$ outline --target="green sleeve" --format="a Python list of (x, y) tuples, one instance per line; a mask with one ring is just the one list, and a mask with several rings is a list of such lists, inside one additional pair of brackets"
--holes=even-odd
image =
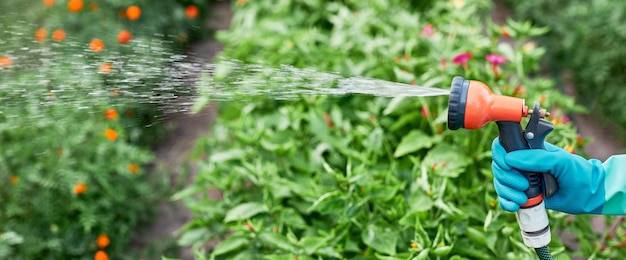
[(606, 172), (606, 177), (604, 185), (605, 189), (605, 203), (601, 214), (610, 215), (626, 215), (626, 154), (624, 155), (616, 155), (609, 158), (602, 164)]

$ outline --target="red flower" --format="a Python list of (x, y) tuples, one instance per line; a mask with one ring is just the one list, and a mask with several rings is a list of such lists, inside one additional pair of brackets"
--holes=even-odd
[(466, 52), (458, 55), (453, 58), (452, 61), (453, 64), (460, 64), (464, 67), (463, 68), (467, 70), (468, 68), (467, 62), (474, 57), (473, 56), (470, 52)]
[(487, 62), (492, 63), (492, 68), (495, 76), (498, 77), (499, 75), (498, 71), (497, 69), (498, 65), (509, 61), (504, 57), (500, 55), (496, 54), (487, 54), (486, 57)]

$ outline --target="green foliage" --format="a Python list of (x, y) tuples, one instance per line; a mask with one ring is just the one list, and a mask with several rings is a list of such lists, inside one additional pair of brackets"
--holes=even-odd
[[(171, 73), (169, 63), (178, 61), (170, 57), (180, 53), (184, 41), (190, 39), (190, 26), (197, 26), (201, 17), (192, 20), (184, 16), (184, 5), (175, 1), (85, 1), (81, 12), (70, 12), (67, 7), (68, 1), (56, 1), (48, 8), (40, 1), (11, 1), (0, 2), (0, 56), (11, 64), (0, 63), (0, 259), (92, 259), (97, 251), (103, 251), (113, 259), (126, 258), (128, 242), (140, 226), (153, 215), (156, 200), (166, 197), (162, 178), (148, 174), (154, 156), (149, 149), (164, 131), (162, 106), (183, 86), (162, 84)], [(118, 16), (118, 12), (132, 3), (142, 7), (142, 16), (135, 22)], [(122, 28), (132, 32), (132, 41), (118, 44), (117, 35)], [(91, 50), (90, 41), (96, 37), (104, 42), (104, 48), (98, 52)], [(97, 246), (97, 237), (103, 234), (108, 236), (111, 244)], [(39, 41), (35, 35), (40, 27), (48, 32)], [(66, 37), (61, 39), (52, 33), (58, 29), (64, 30)]]
[(609, 122), (618, 127), (621, 134), (625, 133), (626, 117), (622, 112), (623, 108), (622, 102), (626, 97), (626, 91), (622, 90), (626, 82), (626, 78), (623, 72), (626, 67), (626, 50), (622, 47), (626, 41), (626, 26), (623, 22), (626, 17), (625, 9), (626, 5), (623, 1), (615, 0), (585, 1), (581, 0), (571, 1), (548, 1), (533, 0), (529, 1), (508, 1), (513, 8), (515, 15), (524, 19), (531, 19), (536, 24), (550, 27), (551, 31), (542, 38), (550, 54), (546, 56), (548, 69), (556, 73), (568, 72), (577, 92), (579, 102), (592, 110), (599, 122)]
[[(250, 98), (243, 102), (220, 102), (220, 116), (210, 137), (198, 140), (199, 173), (193, 185), (175, 195), (173, 199), (183, 199), (196, 216), (183, 230), (179, 243), (197, 245), (197, 259), (454, 259), (521, 259), (533, 257), (533, 252), (523, 245), (514, 215), (498, 209), (490, 167), (490, 145), (498, 130), (491, 124), (479, 130), (446, 131), (447, 97), (422, 98), (408, 97), (385, 98), (350, 95), (341, 97), (303, 96), (292, 102)], [(217, 34), (227, 46), (223, 56), (272, 67), (285, 64), (327, 72), (338, 72), (345, 76), (364, 76), (447, 89), (454, 75), (486, 82), (496, 93), (540, 101), (545, 108), (578, 109), (571, 99), (554, 90), (552, 80), (529, 77), (544, 52), (543, 48), (523, 44), (547, 30), (512, 21), (502, 28), (487, 22), (485, 28), (481, 19), (488, 10), (489, 1), (432, 1), (428, 8), (411, 6), (407, 1), (287, 1), (275, 3), (252, 1), (237, 5), (231, 29)], [(547, 140), (562, 147), (580, 148), (575, 131), (560, 111), (554, 110), (556, 129)], [(583, 215), (575, 225), (567, 223), (564, 214), (550, 214), (552, 226), (565, 230), (590, 228)], [(218, 66), (216, 78), (205, 77), (206, 87), (218, 81), (228, 86), (242, 81), (242, 77), (230, 77)], [(556, 234), (550, 247), (564, 260), (573, 249), (565, 248)], [(486, 54), (499, 54), (509, 61), (495, 68), (486, 61)], [(465, 51), (473, 54), (466, 68), (451, 61)], [(199, 249), (214, 239), (221, 241), (209, 253)], [(595, 239), (594, 233), (576, 232), (581, 240)], [(513, 45), (502, 43), (498, 39), (514, 34)], [(220, 190), (221, 196), (211, 196), (207, 189)], [(582, 251), (586, 255), (592, 254), (589, 247)], [(282, 81), (269, 89), (281, 88)], [(207, 103), (208, 96), (200, 99), (200, 103)]]

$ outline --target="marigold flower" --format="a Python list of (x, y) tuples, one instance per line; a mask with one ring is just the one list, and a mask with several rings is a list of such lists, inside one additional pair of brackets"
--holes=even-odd
[(126, 17), (130, 20), (136, 20), (140, 18), (141, 14), (141, 9), (137, 6), (134, 5), (129, 7), (126, 10)]
[(411, 243), (410, 245), (413, 250), (416, 251), (419, 249), (418, 245), (415, 243)]
[(11, 66), (12, 62), (12, 61), (9, 57), (5, 56), (0, 56), (0, 66), (3, 67), (7, 67)]
[(102, 249), (106, 247), (110, 244), (110, 241), (107, 235), (106, 234), (102, 234), (97, 237), (96, 242), (97, 246)]
[(400, 61), (400, 58), (398, 57), (394, 57), (393, 61), (394, 59), (394, 63), (395, 61), (396, 63)]
[(107, 253), (101, 250), (97, 251), (94, 257), (94, 260), (108, 260), (108, 256)]
[(54, 5), (55, 1), (56, 0), (44, 0), (42, 1), (45, 6), (49, 7), (53, 5)]
[(100, 52), (102, 51), (104, 47), (104, 43), (102, 40), (98, 39), (93, 39), (90, 43), (89, 48), (90, 46), (90, 50), (91, 50), (94, 52)]
[(82, 182), (79, 182), (74, 186), (73, 191), (77, 195), (85, 193), (87, 190), (87, 185)]
[(84, 4), (83, 0), (70, 0), (68, 3), (68, 9), (72, 12), (78, 12), (82, 10), (84, 6)]
[(128, 168), (128, 169), (131, 173), (136, 174), (139, 172), (139, 166), (136, 164), (131, 164), (133, 163), (129, 164), (127, 168)]
[(453, 64), (461, 64), (466, 71), (468, 68), (468, 61), (473, 58), (473, 56), (470, 52), (466, 52), (458, 55), (453, 58), (452, 61)]
[(40, 28), (36, 30), (35, 35), (35, 39), (36, 41), (41, 43), (42, 42), (47, 38), (47, 34), (48, 34), (47, 30), (43, 28)]
[(424, 36), (429, 37), (434, 35), (434, 31), (433, 26), (432, 24), (428, 24), (423, 27), (421, 33), (420, 31), (420, 36)]
[(108, 108), (110, 109), (106, 109), (104, 114), (106, 119), (109, 120), (114, 120), (118, 118), (118, 112), (114, 109)]
[(237, 3), (240, 5), (242, 5), (246, 3), (246, 0), (237, 0)]
[(107, 74), (111, 72), (112, 70), (112, 65), (110, 63), (106, 62), (105, 62), (99, 66), (99, 72), (104, 73), (102, 74)]
[(111, 141), (115, 141), (117, 139), (118, 135), (116, 131), (112, 129), (107, 129), (104, 134), (106, 138), (110, 140)]
[(52, 39), (55, 41), (60, 42), (64, 40), (66, 36), (66, 33), (61, 29), (56, 29), (52, 34)]
[(504, 63), (508, 61), (506, 58), (500, 55), (496, 54), (487, 54), (486, 57), (487, 62), (492, 63), (492, 69), (496, 77), (499, 77), (498, 69), (498, 65)]
[(185, 12), (186, 16), (191, 19), (195, 19), (198, 15), (199, 14), (199, 10), (197, 6), (193, 5), (190, 5), (186, 7)]
[(13, 184), (17, 184), (19, 181), (19, 177), (17, 176), (12, 176), (11, 179), (11, 183)]
[(123, 30), (118, 33), (117, 38), (118, 43), (122, 44), (126, 44), (129, 43), (132, 38), (132, 34), (127, 30)]

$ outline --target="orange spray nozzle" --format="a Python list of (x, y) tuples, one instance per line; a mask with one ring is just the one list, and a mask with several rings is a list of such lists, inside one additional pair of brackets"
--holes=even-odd
[(467, 80), (457, 75), (452, 82), (449, 102), (448, 123), (448, 129), (455, 130), (461, 128), (472, 129), (476, 129), (481, 127), (491, 121), (505, 121), (520, 122), (522, 118), (528, 116), (529, 112), (524, 99), (494, 94), (487, 85), (479, 81)]

